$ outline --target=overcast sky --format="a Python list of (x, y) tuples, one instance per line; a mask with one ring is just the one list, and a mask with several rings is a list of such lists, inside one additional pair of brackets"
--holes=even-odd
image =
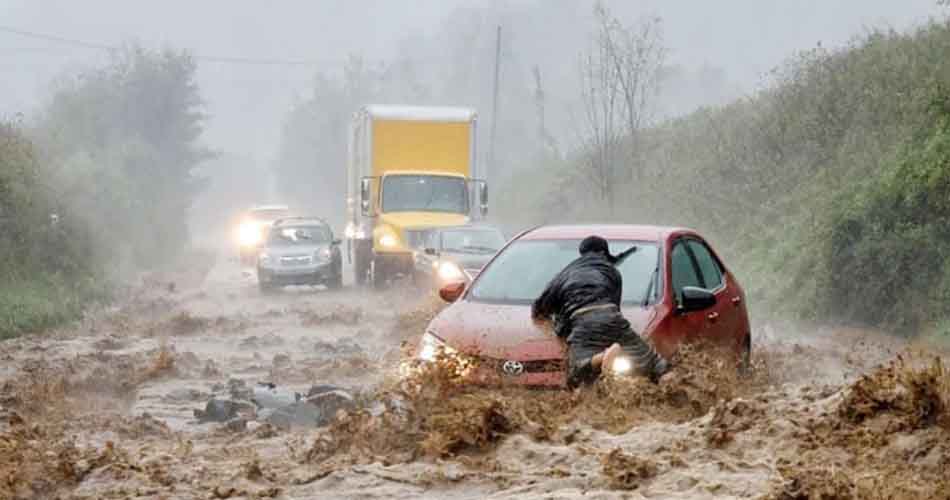
[[(481, 7), (507, 12), (528, 12), (517, 19), (513, 41), (521, 59), (537, 59), (546, 73), (570, 77), (569, 64), (573, 64), (586, 31), (593, 2), (585, 0), (326, 0), (265, 2), (238, 0), (0, 0), (0, 26), (112, 46), (133, 39), (147, 46), (167, 45), (188, 49), (199, 55), (315, 61), (315, 66), (265, 66), (201, 62), (198, 79), (211, 116), (206, 141), (215, 148), (251, 155), (267, 162), (275, 151), (280, 122), (295, 95), (303, 94), (316, 70), (335, 69), (348, 54), (358, 53), (375, 60), (393, 57), (400, 40), (432, 38), (458, 6)], [(870, 26), (888, 26), (903, 30), (942, 12), (934, 0), (723, 0), (717, 1), (685, 0), (608, 1), (619, 15), (632, 18), (648, 12), (662, 17), (671, 62), (695, 69), (704, 64), (722, 68), (730, 80), (748, 91), (761, 82), (761, 75), (797, 50), (812, 48), (820, 41), (826, 47), (840, 46)], [(0, 32), (0, 116), (21, 112), (28, 118), (50, 93), (50, 81), (65, 70), (108, 60), (103, 52)]]

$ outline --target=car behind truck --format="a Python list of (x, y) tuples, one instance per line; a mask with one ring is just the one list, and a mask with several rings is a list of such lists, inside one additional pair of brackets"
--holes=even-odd
[(414, 266), (413, 249), (418, 247), (425, 230), (435, 227), (463, 225), (485, 216), (487, 209), (487, 183), (476, 173), (476, 111), (466, 108), (386, 106), (366, 106), (355, 114), (350, 133), (347, 172), (347, 224), (345, 233), (350, 259), (353, 264), (355, 283), (382, 286), (395, 277), (411, 275)]

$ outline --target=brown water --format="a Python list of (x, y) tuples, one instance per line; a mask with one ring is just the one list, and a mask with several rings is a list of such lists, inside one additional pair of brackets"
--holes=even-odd
[[(725, 359), (704, 348), (684, 352), (674, 372), (655, 385), (633, 380), (609, 380), (579, 392), (473, 388), (458, 385), (444, 368), (402, 380), (397, 369), (403, 352), (440, 306), (434, 298), (399, 290), (383, 293), (356, 291), (294, 291), (262, 297), (253, 278), (231, 261), (220, 259), (207, 264), (201, 259), (178, 275), (152, 276), (129, 294), (118, 307), (96, 312), (77, 325), (0, 344), (0, 498), (450, 498), (950, 498), (950, 377), (930, 353), (911, 353), (896, 339), (861, 330), (764, 327), (757, 337), (755, 369), (750, 378), (739, 379)], [(269, 382), (304, 393), (313, 384), (339, 384), (385, 404), (343, 414), (327, 429), (285, 431), (252, 420), (245, 428), (197, 421), (193, 413), (232, 379)]]

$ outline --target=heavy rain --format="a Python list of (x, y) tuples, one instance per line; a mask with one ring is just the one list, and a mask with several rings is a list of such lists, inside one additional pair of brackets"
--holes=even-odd
[[(0, 0), (0, 499), (416, 498), (950, 499), (950, 63), (950, 7), (945, 0), (734, 1), (716, 2), (589, 0), (236, 1)], [(590, 236), (604, 237), (608, 249), (578, 255)], [(664, 370), (642, 364), (638, 345), (664, 360)], [(578, 263), (589, 266), (559, 281), (558, 272)], [(602, 335), (591, 352), (589, 331)]]

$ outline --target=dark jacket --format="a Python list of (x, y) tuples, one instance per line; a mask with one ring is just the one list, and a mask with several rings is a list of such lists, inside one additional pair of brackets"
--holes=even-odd
[(570, 334), (571, 328), (570, 316), (576, 311), (587, 306), (606, 304), (614, 304), (619, 308), (622, 295), (622, 278), (620, 273), (603, 253), (588, 253), (578, 258), (566, 266), (559, 274), (555, 276), (532, 305), (532, 318), (550, 319), (551, 315), (555, 315), (555, 334), (564, 339)]

